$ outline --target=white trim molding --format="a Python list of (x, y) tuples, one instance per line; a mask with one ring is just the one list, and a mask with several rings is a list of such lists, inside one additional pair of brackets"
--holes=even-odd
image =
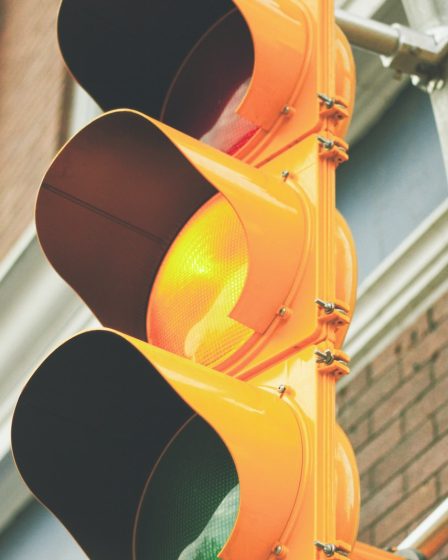
[[(24, 384), (48, 353), (62, 341), (79, 331), (97, 326), (97, 322), (90, 311), (49, 265), (41, 252), (33, 224), (25, 232), (0, 265), (0, 338), (1, 342), (0, 365), (0, 505), (0, 533), (30, 498), (30, 493), (20, 478), (12, 457), (10, 446), (10, 436), (11, 420), (15, 404)], [(67, 116), (69, 137), (100, 113), (98, 106), (79, 86), (73, 85), (71, 110)]]
[(16, 402), (24, 384), (46, 355), (62, 341), (80, 330), (98, 325), (86, 306), (52, 269), (43, 256), (33, 231), (29, 229), (0, 269), (0, 338), (2, 342), (2, 350), (0, 354), (0, 504), (0, 531), (21, 508), (29, 498), (29, 493), (21, 481), (13, 463), (10, 451), (10, 431), (11, 419)]
[(377, 356), (426, 310), (448, 291), (448, 198), (394, 251), (388, 256), (362, 284), (358, 292), (357, 306), (344, 350), (352, 357), (350, 375), (340, 381), (339, 388), (350, 382), (373, 358)]

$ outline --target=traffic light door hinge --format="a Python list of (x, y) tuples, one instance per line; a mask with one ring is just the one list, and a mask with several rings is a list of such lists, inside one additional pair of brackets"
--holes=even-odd
[(335, 544), (331, 543), (324, 543), (320, 541), (315, 541), (314, 543), (317, 549), (321, 551), (326, 558), (331, 558), (337, 560), (347, 560), (348, 556), (353, 548), (349, 544), (339, 540), (337, 540)]
[(322, 323), (334, 323), (338, 327), (349, 324), (350, 322), (350, 308), (347, 303), (340, 300), (335, 300), (335, 302), (327, 302), (320, 299), (316, 299), (315, 302), (319, 307), (319, 321)]
[(330, 159), (335, 163), (336, 167), (342, 163), (346, 162), (349, 158), (348, 153), (348, 145), (345, 141), (338, 137), (334, 136), (330, 137), (325, 137), (320, 135), (316, 137), (320, 145), (319, 156), (323, 159)]
[(320, 101), (320, 109), (319, 113), (322, 118), (329, 118), (337, 122), (349, 117), (348, 105), (347, 101), (343, 98), (339, 96), (332, 98), (322, 93), (318, 93), (318, 97)]
[(324, 350), (316, 350), (315, 353), (317, 357), (316, 361), (318, 365), (318, 372), (324, 374), (332, 374), (336, 376), (341, 376), (349, 374), (350, 370), (348, 364), (350, 361), (350, 357), (345, 353), (338, 349), (330, 350), (329, 348)]

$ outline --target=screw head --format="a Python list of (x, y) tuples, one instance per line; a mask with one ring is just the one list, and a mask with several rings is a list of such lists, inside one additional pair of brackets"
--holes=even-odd
[(274, 549), (274, 553), (277, 557), (278, 556), (283, 552), (283, 547), (281, 545), (277, 545)]
[(282, 384), (278, 386), (278, 392), (281, 394), (285, 393), (287, 388), (286, 385)]

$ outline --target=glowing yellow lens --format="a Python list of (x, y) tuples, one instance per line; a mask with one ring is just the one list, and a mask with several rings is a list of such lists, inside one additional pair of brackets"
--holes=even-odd
[(150, 297), (147, 320), (148, 339), (151, 343), (205, 365), (215, 366), (231, 355), (249, 339), (254, 331), (229, 317), (242, 291), (246, 277), (248, 264), (247, 245), (244, 230), (237, 216), (226, 200), (218, 194), (196, 212), (183, 228), (166, 255), (157, 275)]

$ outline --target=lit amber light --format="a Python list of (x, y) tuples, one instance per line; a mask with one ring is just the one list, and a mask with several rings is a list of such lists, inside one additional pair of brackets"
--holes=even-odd
[(228, 317), (242, 292), (247, 273), (248, 263), (247, 245), (244, 230), (237, 216), (226, 200), (218, 194), (202, 207), (186, 224), (167, 253), (157, 275), (151, 294), (148, 308), (147, 325), (148, 338), (151, 343), (205, 365), (214, 366), (229, 357), (251, 337), (253, 330)]

